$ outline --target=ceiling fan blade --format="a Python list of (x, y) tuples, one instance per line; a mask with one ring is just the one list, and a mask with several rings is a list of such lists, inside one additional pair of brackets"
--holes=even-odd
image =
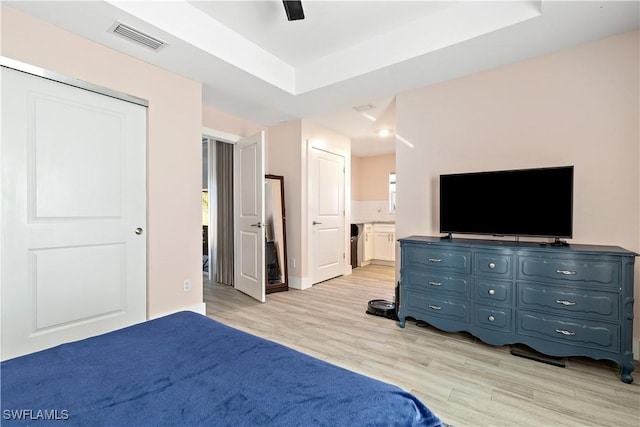
[(305, 18), (304, 13), (302, 6), (301, 1), (295, 1), (283, 0), (284, 7), (287, 15), (287, 19), (290, 21), (297, 20), (301, 20)]

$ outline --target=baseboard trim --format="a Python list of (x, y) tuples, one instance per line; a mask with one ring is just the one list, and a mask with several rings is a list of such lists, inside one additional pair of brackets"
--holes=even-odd
[(190, 307), (188, 307), (184, 310), (191, 311), (204, 315), (206, 315), (206, 303), (202, 302), (203, 303), (200, 303)]
[(311, 288), (313, 284), (310, 280), (309, 278), (305, 278), (295, 277), (290, 276), (288, 286), (293, 289), (302, 290)]
[(391, 261), (374, 259), (369, 262), (374, 265), (393, 266), (395, 266), (395, 261)]
[(177, 309), (159, 314), (149, 317), (148, 321), (157, 318), (162, 317), (182, 311), (191, 311), (199, 314), (206, 315), (206, 303), (202, 302), (197, 304), (190, 306)]

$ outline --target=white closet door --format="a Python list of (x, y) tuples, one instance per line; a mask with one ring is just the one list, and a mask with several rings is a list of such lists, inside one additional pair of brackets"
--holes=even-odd
[(1, 356), (3, 360), (70, 341), (84, 338), (143, 321), (146, 314), (146, 108), (110, 97), (2, 67), (2, 138), (0, 155), (2, 194), (1, 280), (2, 336)]
[(339, 276), (344, 274), (345, 262), (345, 202), (344, 198), (345, 190), (345, 158), (340, 155), (322, 150), (314, 147), (310, 147), (308, 160), (309, 176), (309, 215), (311, 220), (309, 238), (309, 255), (310, 275), (314, 284)]

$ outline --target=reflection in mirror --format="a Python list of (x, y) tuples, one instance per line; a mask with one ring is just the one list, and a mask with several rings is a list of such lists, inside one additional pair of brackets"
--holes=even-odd
[(389, 213), (393, 213), (392, 214), (396, 212), (396, 174), (395, 172), (391, 172), (390, 174), (389, 172)]
[(286, 236), (286, 223), (284, 197), (284, 185), (282, 176), (274, 175), (265, 175), (265, 235), (266, 239), (265, 248), (265, 292), (269, 293), (288, 290)]

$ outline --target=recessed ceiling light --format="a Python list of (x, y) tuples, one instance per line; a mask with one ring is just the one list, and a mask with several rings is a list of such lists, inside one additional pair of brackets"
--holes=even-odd
[(377, 130), (376, 133), (379, 136), (384, 138), (390, 136), (393, 132), (393, 130), (384, 128), (384, 129)]

